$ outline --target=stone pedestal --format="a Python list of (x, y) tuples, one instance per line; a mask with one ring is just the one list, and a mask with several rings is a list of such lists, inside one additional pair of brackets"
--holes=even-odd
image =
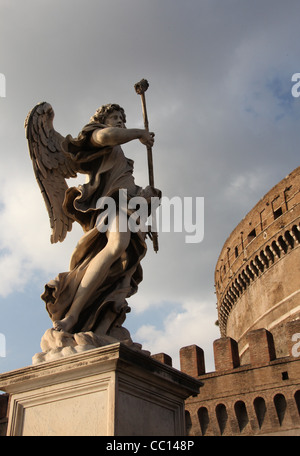
[(129, 348), (122, 344), (117, 343), (53, 361), (31, 366), (6, 373), (0, 375), (0, 390), (10, 393), (9, 417), (7, 435), (18, 436), (167, 436), (185, 436), (184, 411), (184, 401), (187, 397), (198, 394), (201, 382), (140, 352)]

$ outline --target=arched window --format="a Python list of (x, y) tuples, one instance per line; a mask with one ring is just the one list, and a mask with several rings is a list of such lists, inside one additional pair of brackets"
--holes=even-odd
[(298, 410), (299, 416), (300, 414), (300, 390), (297, 390), (294, 396)]
[(226, 408), (227, 407), (223, 404), (218, 404), (216, 407), (216, 415), (220, 431), (221, 435), (224, 433), (228, 419), (228, 414)]
[(208, 411), (206, 407), (201, 407), (198, 411), (198, 417), (202, 434), (203, 435), (205, 435), (208, 427), (209, 422), (209, 418)]
[(287, 406), (286, 400), (284, 396), (285, 395), (278, 393), (280, 394), (275, 395), (274, 399), (274, 403), (276, 410), (280, 426), (282, 425), (284, 418)]
[(234, 406), (234, 408), (240, 431), (241, 431), (245, 428), (249, 421), (249, 420), (246, 407), (244, 402), (242, 401), (237, 401)]
[(191, 435), (192, 423), (190, 415), (190, 414), (186, 409), (185, 414), (185, 418), (186, 434), (187, 436)]
[(262, 397), (256, 397), (253, 403), (259, 427), (260, 428), (262, 427), (264, 420), (266, 412), (266, 408), (265, 401)]

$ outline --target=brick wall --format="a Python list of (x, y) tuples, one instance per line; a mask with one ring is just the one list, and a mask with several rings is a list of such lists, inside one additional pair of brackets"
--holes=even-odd
[[(203, 350), (195, 345), (181, 348), (180, 353), (180, 362), (182, 371), (201, 380), (204, 384), (197, 397), (191, 397), (186, 400), (186, 415), (187, 433), (192, 436), (265, 435), (300, 435), (300, 347), (296, 350), (297, 340), (300, 342), (300, 320), (295, 320), (285, 325), (286, 337), (289, 342), (289, 356), (277, 358), (272, 333), (262, 328), (248, 333), (249, 350), (251, 362), (242, 366), (239, 359), (237, 342), (227, 336), (214, 342), (215, 372), (205, 373), (205, 363)], [(295, 333), (299, 339), (292, 339)]]

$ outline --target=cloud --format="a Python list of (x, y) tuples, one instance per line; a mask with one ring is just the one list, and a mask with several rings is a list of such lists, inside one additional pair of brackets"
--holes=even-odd
[(195, 344), (201, 347), (205, 351), (206, 368), (208, 372), (214, 370), (214, 362), (212, 354), (212, 338), (219, 339), (219, 329), (215, 326), (210, 309), (210, 305), (204, 303), (200, 301), (187, 301), (183, 303), (180, 311), (171, 312), (164, 320), (160, 328), (152, 324), (145, 324), (140, 327), (134, 335), (135, 340), (139, 340), (142, 344), (144, 349), (150, 348), (152, 354), (163, 352), (171, 356), (173, 362), (173, 366), (180, 369), (179, 351), (182, 347)]
[(40, 273), (57, 274), (60, 268), (67, 271), (72, 241), (71, 236), (64, 244), (50, 245), (50, 224), (47, 212), (42, 197), (36, 183), (32, 184), (33, 179), (26, 176), (21, 177), (18, 172), (16, 175), (2, 180), (0, 219), (1, 232), (0, 245), (0, 286), (0, 295), (5, 296), (14, 291), (25, 290), (32, 280), (35, 274)]

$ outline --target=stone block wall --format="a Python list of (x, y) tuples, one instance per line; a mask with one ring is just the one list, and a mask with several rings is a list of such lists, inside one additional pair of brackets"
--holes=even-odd
[(286, 356), (285, 348), (287, 343), (282, 337), (282, 325), (299, 317), (300, 313), (299, 299), (300, 293), (299, 283), (300, 267), (300, 166), (271, 189), (255, 206), (236, 227), (225, 242), (217, 262), (215, 272), (215, 283), (218, 311), (218, 319), (221, 335), (230, 337), (239, 343), (239, 354), (242, 362), (250, 362), (247, 340), (247, 332), (263, 327), (272, 332), (274, 339), (278, 356)]
[[(285, 330), (290, 341), (289, 348), (289, 356), (276, 358), (274, 342), (272, 334), (264, 328), (250, 332), (248, 336), (250, 364), (240, 365), (237, 342), (227, 336), (214, 342), (215, 372), (206, 373), (199, 371), (198, 366), (204, 366), (204, 352), (196, 346), (183, 347), (180, 351), (181, 370), (190, 375), (194, 376), (198, 369), (198, 377), (204, 384), (198, 396), (186, 400), (186, 415), (187, 433), (192, 436), (284, 435), (300, 435), (300, 343), (296, 346), (297, 340), (300, 342), (300, 319), (287, 324)], [(298, 338), (291, 339), (296, 334)]]

